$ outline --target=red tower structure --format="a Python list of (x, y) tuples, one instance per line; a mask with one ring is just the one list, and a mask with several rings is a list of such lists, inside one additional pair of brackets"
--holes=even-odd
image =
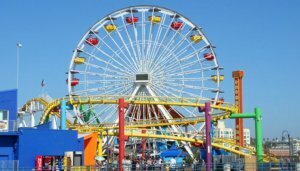
[(120, 98), (118, 101), (119, 120), (119, 163), (119, 171), (122, 171), (122, 162), (124, 158), (125, 154), (125, 138), (126, 140), (125, 133), (125, 125), (124, 120), (125, 120), (124, 116), (125, 112), (125, 108), (129, 107), (128, 106), (128, 102), (127, 104), (124, 100), (124, 98)]
[[(235, 104), (238, 108), (238, 112), (241, 113), (243, 112), (243, 103), (242, 86), (242, 79), (244, 75), (244, 71), (238, 70), (239, 71), (234, 71), (232, 72), (232, 76), (234, 79), (234, 88)], [(236, 144), (242, 146), (244, 146), (244, 136), (243, 119), (239, 118), (238, 117), (235, 121), (236, 139)]]

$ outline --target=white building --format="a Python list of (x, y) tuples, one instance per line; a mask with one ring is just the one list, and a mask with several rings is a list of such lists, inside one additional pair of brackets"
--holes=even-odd
[(293, 149), (292, 154), (294, 155), (298, 155), (298, 153), (300, 150), (300, 140), (298, 139), (294, 139), (292, 142), (292, 151)]
[[(235, 130), (231, 128), (226, 128), (225, 123), (224, 121), (218, 121), (218, 124), (216, 128), (215, 127), (215, 132), (214, 137), (217, 138), (234, 139), (235, 139)], [(250, 145), (250, 130), (246, 128), (244, 128), (244, 144), (246, 145)]]

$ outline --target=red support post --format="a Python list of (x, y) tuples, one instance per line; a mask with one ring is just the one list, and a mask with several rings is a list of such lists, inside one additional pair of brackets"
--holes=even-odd
[[(144, 160), (146, 159), (145, 155), (146, 156), (145, 154), (146, 148), (146, 138), (142, 138), (142, 159)], [(143, 129), (142, 132), (142, 134), (145, 134), (146, 132), (147, 131)]]
[(119, 116), (119, 163), (119, 171), (122, 171), (122, 162), (124, 158), (125, 154), (125, 129), (124, 127), (125, 125), (124, 120), (125, 122), (124, 113), (125, 115), (124, 109), (127, 108), (127, 103), (125, 103), (124, 98), (120, 98), (118, 102)]

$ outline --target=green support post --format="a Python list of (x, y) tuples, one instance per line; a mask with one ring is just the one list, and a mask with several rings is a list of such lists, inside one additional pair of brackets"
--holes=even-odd
[(262, 128), (262, 113), (260, 109), (261, 108), (255, 108), (254, 113), (247, 113), (233, 114), (229, 117), (232, 119), (239, 118), (253, 118), (255, 121), (255, 128), (256, 146), (256, 155), (258, 164), (263, 162), (263, 145)]
[(257, 159), (258, 163), (262, 163), (263, 161), (263, 144), (262, 127), (262, 113), (260, 109), (259, 108), (255, 108), (255, 124), (256, 140), (256, 147)]

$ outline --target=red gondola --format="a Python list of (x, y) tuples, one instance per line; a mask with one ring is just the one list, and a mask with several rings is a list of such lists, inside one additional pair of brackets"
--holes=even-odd
[[(73, 78), (71, 82), (71, 86), (75, 86), (79, 84), (79, 79), (75, 78)], [(67, 85), (68, 83), (68, 78), (66, 81)]]
[[(221, 98), (217, 99), (216, 105), (219, 106), (217, 105), (221, 105), (225, 102), (224, 98)], [(212, 100), (214, 101), (216, 99), (213, 98)]]
[(137, 23), (139, 19), (138, 17), (126, 17), (126, 22), (129, 24)]
[(182, 27), (183, 23), (181, 22), (179, 22), (175, 21), (177, 22), (172, 22), (171, 25), (172, 28), (176, 30), (180, 29)]
[(215, 58), (214, 57), (212, 53), (206, 53), (203, 55), (206, 60), (211, 61)]
[(86, 39), (85, 42), (89, 45), (91, 45), (96, 46), (99, 42), (98, 38), (90, 37)]

